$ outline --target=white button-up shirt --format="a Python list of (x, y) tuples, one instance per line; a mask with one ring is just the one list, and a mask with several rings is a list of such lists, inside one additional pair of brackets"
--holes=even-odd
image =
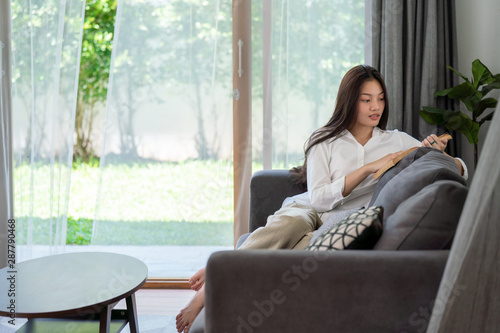
[[(389, 154), (421, 146), (421, 142), (407, 134), (396, 130), (382, 130), (375, 126), (371, 138), (363, 147), (347, 129), (336, 141), (328, 140), (316, 145), (310, 150), (307, 160), (307, 176), (308, 192), (286, 199), (283, 206), (295, 202), (313, 207), (321, 216), (322, 221), (325, 221), (336, 212), (346, 210), (356, 209), (368, 205), (371, 199), (378, 181), (371, 174), (366, 178), (347, 196), (342, 195), (345, 184), (345, 177), (366, 164), (373, 162)], [(467, 175), (465, 164), (461, 161)]]

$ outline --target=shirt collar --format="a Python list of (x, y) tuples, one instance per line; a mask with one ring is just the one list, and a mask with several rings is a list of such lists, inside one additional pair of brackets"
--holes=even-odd
[[(341, 137), (349, 138), (350, 139), (356, 142), (358, 141), (354, 138), (354, 137), (351, 132), (346, 129), (341, 133)], [(376, 125), (373, 129), (372, 134), (372, 138), (377, 137), (384, 131), (377, 126)]]
[(376, 125), (373, 129), (372, 133), (372, 137), (379, 136), (381, 134), (382, 130), (383, 129), (381, 129), (377, 126)]

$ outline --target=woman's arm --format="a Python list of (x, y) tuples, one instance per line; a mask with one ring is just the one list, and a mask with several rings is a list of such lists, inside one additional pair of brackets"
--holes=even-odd
[(377, 172), (381, 168), (390, 161), (392, 160), (402, 153), (404, 151), (400, 151), (395, 153), (389, 154), (373, 162), (367, 164), (363, 166), (351, 173), (345, 177), (345, 181), (344, 190), (342, 194), (344, 197), (348, 195), (367, 177), (372, 174)]
[[(326, 144), (322, 143), (313, 147), (308, 155), (307, 162), (307, 175), (308, 193), (311, 206), (319, 212), (329, 211), (343, 202), (344, 200), (366, 177), (375, 172), (398, 154), (390, 154), (376, 161), (367, 164), (357, 169), (358, 160), (350, 158), (342, 159), (342, 156), (353, 156), (352, 147), (348, 146), (338, 147), (331, 147), (332, 143)], [(336, 159), (338, 168), (332, 171), (330, 163), (331, 159)]]

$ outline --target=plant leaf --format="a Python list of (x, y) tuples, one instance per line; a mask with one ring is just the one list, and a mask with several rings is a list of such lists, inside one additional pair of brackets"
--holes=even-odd
[[(478, 142), (478, 135), (480, 126), (478, 122), (475, 122), (470, 119), (465, 113), (460, 113), (460, 125), (457, 129), (466, 136), (468, 140), (471, 144), (477, 144)], [(447, 125), (447, 127), (450, 131), (451, 129), (450, 130)]]
[(495, 112), (495, 110), (492, 111), (492, 112), (487, 115), (479, 121), (479, 126), (481, 126), (484, 122), (489, 121), (491, 121)]
[(447, 66), (447, 68), (451, 70), (457, 75), (464, 79), (467, 82), (469, 82), (469, 79), (459, 72), (452, 67), (451, 66)]
[(495, 79), (489, 69), (478, 59), (476, 59), (472, 64), (472, 70), (474, 78), (474, 87), (479, 87), (477, 86), (488, 84), (495, 81)]
[(458, 98), (458, 99), (462, 100), (474, 96), (477, 90), (476, 89), (471, 83), (467, 81), (452, 88), (452, 90), (448, 93), (448, 97), (454, 99)]
[(479, 102), (473, 111), (474, 115), (476, 118), (480, 116), (486, 109), (491, 108), (495, 108), (497, 104), (497, 100), (494, 98), (486, 98), (484, 99), (479, 101)]
[(445, 113), (450, 110), (439, 109), (441, 108), (424, 106), (423, 108), (424, 109), (419, 111), (420, 116), (424, 119), (427, 123), (435, 125), (440, 125), (445, 123), (447, 119), (447, 117), (445, 117)]
[(477, 90), (471, 83), (467, 81), (452, 88), (452, 90), (447, 94), (448, 98), (454, 99), (458, 99), (464, 103), (468, 110), (472, 112), (474, 109), (474, 107), (479, 101), (482, 97), (482, 93)]
[(443, 96), (447, 96), (453, 89), (454, 88), (448, 88), (446, 89), (437, 91), (434, 96), (437, 97)]
[(495, 80), (489, 84), (484, 87), (483, 88), (481, 91), (483, 95), (484, 96), (494, 89), (500, 89), (500, 73), (498, 74), (497, 74), (493, 77)]
[(449, 119), (446, 125), (446, 128), (451, 131), (455, 131), (459, 129), (462, 124), (462, 118), (458, 115), (457, 115), (450, 118)]

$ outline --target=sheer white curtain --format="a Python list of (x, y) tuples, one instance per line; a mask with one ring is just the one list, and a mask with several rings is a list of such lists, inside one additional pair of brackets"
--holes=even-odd
[[(232, 128), (232, 90), (231, 1), (121, 0), (118, 4), (106, 110), (96, 120), (96, 137), (100, 137), (100, 174), (97, 186), (92, 241), (95, 245), (211, 245), (232, 246), (233, 199)], [(67, 210), (70, 181), (74, 116), (83, 3), (78, 1), (13, 1), (13, 81), (14, 125), (15, 205), (20, 227), (19, 240), (31, 246), (25, 250), (28, 257), (33, 245), (51, 243), (53, 253), (65, 244)], [(275, 0), (271, 1), (252, 1), (252, 57), (254, 161), (275, 168), (302, 164), (304, 142), (313, 130), (324, 124), (331, 115), (338, 85), (343, 74), (351, 67), (364, 61), (364, 0), (336, 1), (297, 1)], [(206, 264), (203, 258), (188, 271)]]
[[(153, 249), (150, 254), (164, 257), (180, 249), (181, 263), (167, 272), (150, 272), (155, 276), (188, 276), (204, 265), (213, 246), (232, 247), (232, 167), (231, 30), (231, 0), (203, 1), (154, 0), (141, 1), (119, 0), (117, 9), (107, 101), (104, 119), (99, 130), (103, 135), (100, 157), (100, 176), (92, 241), (93, 245), (170, 246)], [(138, 254), (148, 264), (152, 259)], [(186, 260), (188, 253), (198, 258)], [(199, 252), (189, 252), (199, 245)], [(167, 267), (173, 262), (164, 262), (162, 266)], [(115, 247), (118, 252), (127, 249)]]
[[(14, 206), (17, 225), (16, 229), (17, 233), (16, 238), (19, 251), (18, 260), (24, 260), (32, 257), (62, 252), (66, 242), (66, 231), (67, 213), (72, 165), (74, 123), (85, 0), (16, 0), (11, 2), (12, 22), (12, 88), (13, 122)], [(43, 245), (45, 250), (33, 251), (38, 245)]]
[(303, 145), (312, 132), (325, 124), (332, 115), (339, 83), (345, 72), (353, 66), (364, 62), (365, 38), (365, 0), (352, 0), (348, 1), (330, 0), (303, 1), (299, 0), (265, 0), (261, 2), (252, 2), (254, 17), (252, 30), (253, 38), (253, 102), (253, 133), (254, 161), (262, 161), (264, 168), (287, 168), (303, 164)]

